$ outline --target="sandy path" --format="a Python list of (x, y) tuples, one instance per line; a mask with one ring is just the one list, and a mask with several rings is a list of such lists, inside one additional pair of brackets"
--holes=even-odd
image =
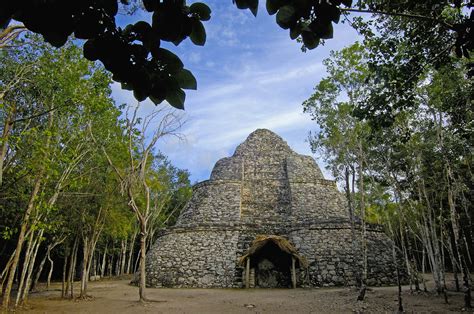
[[(289, 289), (147, 289), (148, 297), (161, 302), (142, 304), (136, 301), (138, 297), (138, 288), (128, 285), (129, 279), (121, 280), (105, 280), (89, 283), (89, 293), (93, 298), (86, 300), (63, 300), (59, 297), (60, 293), (58, 284), (53, 286), (54, 291), (45, 291), (32, 294), (29, 301), (28, 307), (22, 309), (18, 312), (39, 313), (340, 313), (363, 312), (394, 312), (397, 308), (396, 287), (373, 288), (368, 291), (364, 302), (356, 302), (357, 291), (349, 288)], [(443, 298), (428, 293), (410, 294), (406, 286), (403, 295), (405, 310), (409, 312), (439, 313), (452, 312), (459, 312), (462, 307), (463, 297), (461, 293), (449, 292), (450, 304), (444, 304)]]

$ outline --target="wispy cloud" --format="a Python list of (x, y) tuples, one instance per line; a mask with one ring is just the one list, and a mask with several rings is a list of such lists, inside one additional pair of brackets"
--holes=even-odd
[[(172, 161), (176, 166), (188, 169), (192, 174), (192, 181), (207, 179), (214, 164), (218, 159), (232, 154), (236, 146), (246, 138), (248, 134), (258, 128), (267, 128), (273, 130), (285, 139), (291, 147), (299, 153), (311, 155), (310, 147), (306, 140), (309, 131), (317, 129), (317, 125), (306, 115), (302, 113), (302, 102), (310, 96), (315, 85), (326, 74), (321, 61), (328, 56), (331, 49), (339, 49), (357, 39), (357, 35), (347, 27), (337, 26), (335, 30), (336, 39), (328, 41), (326, 45), (310, 52), (302, 53), (299, 44), (289, 39), (288, 31), (282, 30), (275, 24), (275, 17), (267, 15), (264, 6), (260, 7), (259, 17), (255, 18), (247, 11), (240, 11), (228, 1), (210, 0), (210, 5), (213, 10), (212, 20), (205, 23), (208, 36), (206, 47), (196, 47), (186, 41), (178, 47), (169, 46), (183, 59), (185, 66), (193, 72), (198, 80), (198, 91), (187, 91), (185, 118), (187, 122), (181, 131), (186, 137), (185, 141), (170, 138), (160, 143), (159, 147)], [(118, 103), (134, 100), (130, 92), (120, 90), (120, 86), (116, 85), (112, 88)], [(143, 107), (154, 108), (152, 102), (147, 102)]]

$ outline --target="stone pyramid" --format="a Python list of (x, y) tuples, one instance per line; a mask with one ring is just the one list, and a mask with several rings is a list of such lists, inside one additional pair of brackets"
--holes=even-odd
[[(324, 179), (323, 174), (312, 157), (296, 154), (280, 136), (266, 129), (257, 129), (241, 144), (237, 147), (233, 155), (219, 160), (214, 167), (210, 179), (196, 184), (193, 188), (193, 196), (180, 215), (175, 226), (162, 231), (153, 247), (147, 255), (147, 285), (157, 287), (241, 287), (245, 285), (243, 277), (251, 281), (254, 287), (290, 287), (290, 277), (295, 276), (297, 286), (353, 285), (360, 270), (360, 251), (352, 246), (351, 230), (346, 201), (333, 181)], [(367, 235), (368, 243), (369, 285), (393, 284), (395, 270), (391, 256), (390, 242), (379, 226), (370, 226)], [(255, 252), (246, 270), (238, 261), (251, 248), (252, 242), (258, 235), (282, 236), (294, 247), (287, 252), (279, 250), (277, 245), (271, 242)], [(291, 259), (290, 252), (296, 252), (308, 262), (306, 267), (290, 268)]]

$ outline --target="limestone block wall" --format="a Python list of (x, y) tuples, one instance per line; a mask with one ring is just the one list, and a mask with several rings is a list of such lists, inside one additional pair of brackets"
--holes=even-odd
[[(397, 285), (396, 266), (393, 260), (392, 251), (392, 242), (385, 233), (370, 231), (367, 234), (368, 267), (368, 277), (367, 284), (372, 286), (381, 285)], [(400, 255), (398, 260), (399, 264), (399, 268), (402, 278), (402, 282), (405, 275), (405, 268), (401, 262), (402, 260)]]
[[(309, 278), (311, 286), (355, 285), (357, 272), (361, 270), (362, 256), (358, 246), (355, 249), (355, 254), (353, 253), (351, 244), (352, 240), (350, 226), (333, 225), (327, 224), (323, 227), (319, 228), (315, 227), (307, 229), (301, 229), (295, 230), (289, 233), (289, 238), (302, 255), (306, 257), (309, 263)], [(396, 271), (391, 254), (390, 241), (384, 233), (379, 231), (367, 231), (368, 259), (368, 275), (367, 284), (371, 286), (387, 285), (396, 283)], [(300, 276), (301, 283), (304, 279), (302, 273)], [(361, 237), (358, 231), (356, 236)]]
[(291, 196), (289, 192), (288, 183), (286, 180), (251, 180), (251, 181), (242, 181), (241, 200), (241, 217), (242, 221), (249, 221), (261, 223), (270, 221), (274, 222), (286, 220), (289, 214)]
[(312, 157), (303, 155), (296, 154), (286, 157), (286, 170), (289, 181), (304, 182), (315, 182), (313, 181), (324, 179), (323, 174)]
[(234, 221), (238, 221), (240, 214), (240, 204), (241, 186), (240, 182), (215, 180), (211, 181), (205, 181), (197, 185), (193, 189), (193, 195), (191, 199), (183, 210), (177, 222), (177, 225), (197, 224), (226, 221), (224, 222)]
[(239, 231), (226, 231), (222, 230), (210, 231), (204, 229), (185, 232), (172, 232), (161, 237), (155, 243), (153, 248), (147, 255), (146, 269), (147, 273), (147, 286), (156, 287), (197, 287), (202, 288), (223, 287), (233, 287), (235, 280), (235, 271), (237, 263), (237, 246), (239, 238)]
[(274, 133), (268, 130), (263, 129), (259, 129), (249, 135), (245, 141), (239, 145), (237, 147), (235, 151), (234, 156), (239, 156), (254, 157), (258, 154), (270, 154), (274, 156), (278, 156), (279, 155), (285, 157), (289, 154), (294, 153), (285, 141), (281, 137)]
[(340, 197), (341, 195), (333, 181), (325, 180), (318, 180), (313, 182), (305, 181), (300, 182), (296, 181), (290, 181), (291, 205), (292, 218), (296, 221), (304, 221), (309, 218), (314, 219), (326, 219), (336, 217), (345, 218), (348, 216), (346, 207), (342, 206)]
[(240, 181), (242, 178), (242, 159), (234, 157), (226, 157), (219, 160), (215, 165), (211, 173), (210, 180), (229, 180)]

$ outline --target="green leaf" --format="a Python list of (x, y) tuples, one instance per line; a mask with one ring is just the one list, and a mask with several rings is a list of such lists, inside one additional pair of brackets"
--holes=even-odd
[(157, 105), (163, 102), (164, 99), (153, 96), (155, 95), (150, 95), (149, 97), (152, 102), (156, 105)]
[(133, 86), (128, 83), (124, 82), (121, 83), (121, 88), (127, 90), (131, 91), (133, 90)]
[(249, 4), (248, 4), (247, 0), (233, 0), (233, 3), (235, 3), (237, 7), (237, 8), (242, 9), (247, 9), (249, 8)]
[(68, 34), (62, 33), (61, 33), (58, 31), (50, 31), (52, 32), (44, 33), (43, 35), (44, 39), (52, 45), (57, 48), (61, 47), (66, 43), (68, 38)]
[(179, 85), (182, 89), (189, 89), (196, 90), (197, 88), (197, 82), (194, 76), (189, 70), (185, 69), (182, 70), (182, 71), (178, 73), (175, 77)]
[(196, 45), (202, 46), (205, 44), (206, 40), (206, 32), (202, 22), (196, 19), (197, 20), (193, 20), (192, 31), (190, 35), (190, 38), (192, 42)]
[(164, 101), (166, 97), (167, 88), (165, 85), (165, 81), (157, 81), (152, 88), (149, 97), (152, 102), (156, 105), (157, 105)]
[(247, 0), (249, 7), (250, 10), (255, 17), (257, 16), (258, 10), (258, 0)]
[(340, 19), (341, 13), (341, 12), (339, 8), (335, 6), (331, 6), (330, 9), (328, 9), (327, 13), (329, 18), (334, 22), (337, 24), (337, 22), (338, 24)]
[(147, 89), (138, 88), (136, 86), (133, 92), (134, 96), (136, 99), (136, 100), (140, 102), (145, 100), (149, 95), (149, 94)]
[(331, 22), (330, 22), (324, 26), (327, 26), (321, 30), (321, 38), (324, 39), (329, 39), (333, 38), (333, 27)]
[(290, 26), (294, 18), (295, 12), (295, 8), (291, 5), (286, 5), (282, 7), (281, 7), (278, 12), (276, 16), (276, 21), (278, 25), (284, 29), (288, 29)]
[(352, 5), (352, 0), (342, 0), (342, 4), (343, 4), (347, 7), (351, 7)]
[(83, 53), (85, 58), (91, 61), (95, 61), (99, 59), (100, 55), (100, 51), (97, 48), (97, 42), (94, 40), (87, 40), (83, 47)]
[(162, 64), (166, 66), (167, 71), (170, 73), (177, 73), (182, 70), (184, 66), (182, 62), (179, 58), (179, 57), (170, 51), (162, 48), (157, 48), (159, 49), (154, 49), (152, 52), (152, 56), (156, 59)]
[(301, 33), (301, 28), (299, 24), (295, 25), (295, 26), (290, 28), (290, 38), (293, 40), (297, 38)]
[(237, 7), (237, 8), (242, 9), (250, 9), (250, 10), (254, 16), (256, 16), (258, 11), (258, 0), (233, 0), (233, 3), (235, 3)]
[(144, 6), (147, 12), (153, 12), (157, 9), (158, 5), (158, 1), (152, 0), (142, 0)]
[(315, 48), (319, 45), (320, 39), (315, 36), (312, 32), (303, 31), (302, 34), (302, 36), (303, 42), (306, 48), (310, 49), (310, 50)]
[(280, 8), (283, 5), (281, 0), (267, 0), (266, 2), (266, 6), (267, 12), (271, 15), (275, 14)]
[(184, 91), (183, 91), (179, 88), (177, 89), (168, 91), (166, 96), (166, 100), (169, 104), (175, 108), (183, 110), (184, 108), (184, 104), (186, 96)]
[(191, 5), (189, 9), (191, 13), (197, 14), (198, 15), (200, 20), (203, 21), (208, 21), (211, 17), (211, 10), (206, 4), (198, 2), (196, 2)]

